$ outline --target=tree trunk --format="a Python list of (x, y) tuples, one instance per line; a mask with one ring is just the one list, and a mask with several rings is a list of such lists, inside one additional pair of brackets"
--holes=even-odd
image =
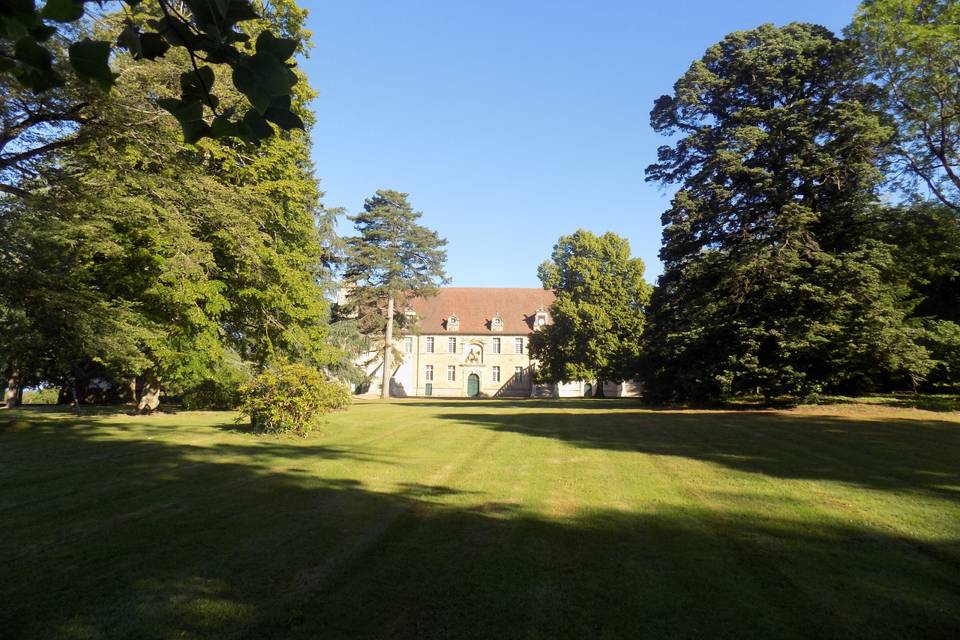
[(81, 413), (80, 402), (79, 396), (77, 388), (78, 384), (76, 379), (71, 381), (70, 387), (72, 395), (73, 402), (72, 403), (72, 409), (74, 413), (79, 414)]
[(149, 372), (144, 376), (144, 381), (141, 396), (137, 405), (139, 411), (143, 413), (151, 413), (159, 407), (161, 394), (161, 387), (159, 382), (153, 373)]
[(137, 387), (137, 378), (135, 377), (131, 377), (128, 383), (130, 398), (131, 405), (138, 406)]
[(387, 321), (385, 333), (385, 343), (384, 350), (381, 398), (390, 398), (390, 385), (392, 362), (391, 363), (394, 307), (394, 298), (391, 294), (388, 300), (387, 317)]
[(14, 371), (9, 376), (4, 396), (5, 404), (8, 409), (14, 408), (19, 405), (19, 400), (22, 396), (22, 392), (20, 389), (20, 384), (18, 372)]
[(600, 399), (606, 398), (604, 390), (604, 380), (597, 379), (597, 386), (596, 391), (594, 395), (595, 398), (602, 398)]

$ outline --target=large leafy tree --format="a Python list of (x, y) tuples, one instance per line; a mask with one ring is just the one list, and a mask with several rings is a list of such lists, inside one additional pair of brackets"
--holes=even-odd
[(644, 263), (638, 258), (631, 258), (628, 240), (610, 232), (598, 236), (586, 230), (579, 230), (568, 236), (562, 236), (554, 247), (550, 261), (541, 264), (538, 274), (545, 288), (554, 290), (556, 297), (550, 311), (552, 322), (533, 333), (530, 341), (531, 357), (538, 362), (538, 378), (548, 382), (566, 382), (574, 380), (597, 380), (598, 394), (603, 396), (603, 381), (621, 382), (636, 374), (644, 321), (644, 307), (648, 303), (651, 288), (644, 279)]
[(868, 0), (862, 3), (847, 34), (858, 43), (864, 53), (863, 65), (869, 78), (882, 87), (883, 105), (894, 117), (898, 125), (898, 135), (895, 149), (896, 177), (909, 188), (919, 181), (945, 206), (960, 212), (960, 3), (956, 0)]
[(98, 120), (94, 114), (103, 95), (100, 90), (69, 76), (65, 85), (39, 93), (23, 86), (13, 78), (0, 73), (0, 193), (20, 197), (29, 197), (28, 186), (51, 157), (64, 148), (75, 145), (95, 134)]
[[(158, 104), (178, 120), (186, 142), (195, 142), (205, 137), (236, 138), (256, 143), (275, 134), (274, 126), (285, 131), (305, 126), (292, 100), (301, 77), (295, 71), (294, 54), (305, 53), (300, 32), (305, 12), (287, 2), (269, 3), (247, 0), (126, 0), (122, 2), (96, 2), (89, 0), (46, 0), (41, 7), (33, 0), (13, 0), (0, 5), (0, 191), (20, 196), (29, 194), (14, 178), (30, 173), (35, 163), (45, 161), (52, 151), (79, 143), (93, 131), (92, 124), (110, 122), (101, 115), (103, 94), (116, 86), (127, 60), (175, 60), (177, 78), (156, 94), (138, 94), (141, 107), (149, 109)], [(223, 86), (243, 96), (243, 100), (224, 100)]]
[(908, 284), (913, 321), (923, 328), (923, 343), (927, 345), (937, 364), (927, 381), (930, 387), (941, 386), (955, 387), (960, 381), (960, 212), (934, 200), (910, 202), (891, 208), (880, 228), (880, 235), (895, 248), (896, 265), (902, 281)]
[(390, 190), (378, 190), (375, 195), (365, 201), (363, 211), (351, 217), (359, 235), (348, 238), (343, 279), (349, 293), (348, 303), (344, 311), (349, 316), (356, 316), (361, 331), (368, 336), (383, 337), (382, 397), (389, 397), (393, 353), (392, 337), (395, 319), (404, 322), (403, 302), (411, 298), (434, 295), (438, 286), (447, 282), (444, 266), (446, 260), (445, 241), (436, 232), (418, 223), (422, 213), (414, 210), (408, 200), (408, 194)]
[[(5, 201), (0, 217), (0, 244), (11, 266), (0, 285), (4, 306), (21, 327), (9, 339), (22, 347), (17, 367), (48, 380), (75, 379), (94, 362), (113, 377), (134, 375), (179, 391), (217, 377), (236, 378), (223, 370), (238, 364), (256, 369), (280, 355), (324, 367), (337, 359), (338, 352), (327, 345), (326, 250), (331, 232), (309, 158), (309, 138), (300, 130), (281, 134), (254, 146), (231, 140), (201, 140), (195, 145), (182, 145), (180, 126), (147, 98), (178, 84), (182, 52), (170, 51), (162, 61), (120, 61), (116, 90), (102, 100), (97, 133), (65, 148), (40, 167), (30, 199)], [(71, 336), (88, 334), (86, 317), (69, 310), (85, 304), (83, 295), (97, 302), (98, 315), (128, 322), (126, 326), (102, 322), (95, 332), (120, 352), (138, 355), (119, 363)], [(291, 2), (274, 2), (277, 27), (305, 39), (299, 22), (303, 13)], [(313, 95), (305, 82), (299, 82), (292, 106), (306, 123), (313, 118), (306, 106)], [(244, 98), (226, 85), (217, 90), (226, 109)], [(52, 350), (62, 355), (36, 365), (26, 356)], [(36, 300), (65, 298), (76, 299), (76, 305), (36, 304)], [(41, 332), (56, 319), (67, 329)], [(63, 367), (62, 361), (77, 363), (73, 369)]]
[(931, 366), (927, 351), (917, 344), (917, 333), (906, 323), (908, 290), (896, 277), (896, 266), (890, 246), (872, 237), (878, 211), (877, 188), (883, 177), (877, 166), (894, 132), (884, 125), (872, 86), (862, 83), (855, 48), (816, 24), (791, 24), (779, 29), (770, 25), (731, 34), (705, 52), (675, 84), (674, 93), (658, 99), (650, 115), (653, 129), (676, 138), (675, 144), (659, 148), (658, 161), (647, 169), (647, 180), (681, 184), (662, 220), (664, 273), (652, 298), (645, 352), (649, 394), (659, 400), (717, 397), (748, 392), (804, 394), (826, 388), (854, 391), (877, 386), (918, 382)]

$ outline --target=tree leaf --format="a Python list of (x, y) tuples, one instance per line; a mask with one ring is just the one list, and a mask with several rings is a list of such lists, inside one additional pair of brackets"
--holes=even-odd
[(47, 0), (41, 12), (41, 16), (57, 22), (65, 23), (77, 21), (84, 15), (84, 4), (83, 0)]
[(211, 128), (203, 119), (203, 105), (199, 98), (192, 97), (185, 100), (170, 98), (164, 98), (157, 101), (158, 105), (172, 114), (178, 121), (183, 131), (185, 143), (193, 143), (210, 134)]
[(304, 124), (301, 118), (290, 110), (270, 106), (264, 114), (265, 119), (276, 124), (282, 129), (286, 130), (297, 129), (304, 129)]
[(194, 35), (188, 24), (178, 18), (171, 16), (165, 16), (162, 18), (149, 20), (148, 24), (164, 37), (171, 45), (187, 47), (194, 50), (206, 50), (210, 47), (210, 43)]
[(52, 36), (57, 33), (56, 27), (43, 24), (28, 29), (28, 33), (38, 42), (43, 42), (47, 40)]
[(142, 55), (142, 49), (139, 30), (135, 25), (129, 24), (119, 33), (117, 41), (117, 45), (127, 50), (135, 59), (139, 59)]
[(229, 44), (221, 44), (208, 52), (206, 58), (206, 62), (213, 64), (224, 64), (222, 63), (232, 64), (236, 63), (242, 56), (235, 47)]
[(249, 0), (229, 0), (229, 5), (224, 17), (224, 22), (225, 26), (231, 26), (239, 22), (256, 19), (260, 17)]
[(186, 143), (193, 144), (210, 135), (210, 126), (204, 120), (194, 120), (190, 121), (182, 121), (180, 122), (184, 135), (184, 140)]
[(235, 87), (248, 98), (253, 106), (262, 114), (268, 109), (272, 98), (290, 94), (291, 86), (287, 73), (289, 69), (273, 55), (259, 53), (243, 60), (234, 67), (232, 77)]
[(199, 26), (204, 31), (209, 31), (211, 27), (218, 29), (220, 21), (215, 8), (210, 0), (182, 0), (189, 8), (193, 18), (193, 22)]
[(109, 58), (111, 51), (111, 46), (109, 42), (84, 38), (83, 40), (71, 44), (68, 51), (71, 65), (79, 76), (95, 80), (106, 90), (112, 86), (116, 75), (109, 68)]
[(181, 74), (180, 79), (180, 84), (182, 92), (185, 96), (193, 96), (201, 99), (205, 99), (213, 86), (215, 77), (213, 69), (209, 66), (202, 66), (195, 72), (191, 70)]
[(149, 32), (140, 34), (140, 38), (141, 54), (144, 59), (153, 60), (164, 55), (170, 48), (169, 44), (160, 34)]
[(263, 139), (271, 137), (274, 133), (273, 129), (263, 116), (255, 110), (251, 109), (246, 112), (243, 119), (243, 123), (247, 125), (258, 139)]
[(14, 56), (18, 61), (35, 69), (41, 71), (52, 71), (52, 59), (48, 50), (37, 43), (35, 39), (31, 37), (25, 37), (20, 39), (15, 43), (14, 52)]
[(231, 120), (228, 116), (221, 115), (214, 118), (211, 128), (211, 136), (214, 138), (218, 138), (229, 137), (238, 135), (238, 130), (237, 123)]
[(258, 54), (265, 53), (272, 55), (282, 62), (287, 60), (293, 56), (297, 47), (297, 41), (292, 39), (282, 38), (277, 38), (269, 31), (264, 30), (258, 37), (256, 43), (256, 50)]
[(285, 109), (289, 110), (291, 107), (291, 97), (289, 93), (287, 94), (273, 97), (270, 102), (270, 108), (274, 108)]

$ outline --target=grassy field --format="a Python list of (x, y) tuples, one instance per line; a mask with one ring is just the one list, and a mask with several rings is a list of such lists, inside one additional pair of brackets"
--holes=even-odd
[(823, 406), (781, 411), (649, 411), (624, 401), (399, 401), (362, 403), (329, 419), (322, 432), (305, 439), (259, 438), (236, 429), (231, 414), (194, 412), (135, 418), (119, 414), (71, 415), (40, 409), (0, 412), (0, 635), (4, 638), (601, 638), (605, 637), (960, 638), (960, 414), (860, 405)]

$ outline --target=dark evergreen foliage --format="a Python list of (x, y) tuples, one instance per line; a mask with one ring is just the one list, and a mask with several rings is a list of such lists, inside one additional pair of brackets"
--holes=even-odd
[(804, 395), (825, 390), (856, 392), (882, 387), (916, 385), (934, 365), (915, 328), (907, 322), (909, 290), (898, 277), (893, 248), (870, 231), (879, 210), (878, 187), (883, 177), (878, 165), (894, 133), (877, 106), (875, 88), (861, 81), (856, 48), (817, 25), (792, 24), (780, 29), (769, 25), (731, 34), (715, 45), (677, 81), (673, 94), (657, 99), (650, 121), (657, 132), (678, 137), (674, 145), (659, 148), (658, 161), (647, 169), (648, 180), (681, 185), (662, 218), (665, 271), (653, 296), (645, 341), (648, 394), (655, 400), (707, 399), (747, 393)]
[(446, 251), (442, 248), (448, 243), (435, 232), (417, 222), (422, 214), (411, 207), (407, 194), (391, 190), (378, 190), (375, 195), (365, 201), (363, 211), (350, 217), (360, 235), (346, 239), (345, 271), (343, 279), (348, 293), (347, 304), (340, 311), (342, 316), (353, 319), (359, 332), (370, 339), (371, 351), (383, 353), (382, 378), (382, 396), (389, 396), (389, 379), (392, 374), (392, 334), (395, 321), (402, 326), (412, 321), (404, 313), (406, 300), (435, 294), (437, 287), (449, 281), (445, 273)]

